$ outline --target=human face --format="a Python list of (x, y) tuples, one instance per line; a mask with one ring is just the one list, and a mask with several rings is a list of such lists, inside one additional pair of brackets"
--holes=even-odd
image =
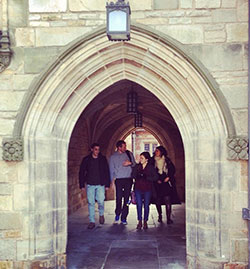
[(99, 153), (100, 153), (100, 147), (99, 146), (95, 146), (92, 150), (91, 148), (92, 154), (92, 156), (95, 158), (97, 158)]
[(147, 163), (149, 161), (143, 156), (145, 155), (140, 155), (140, 160), (139, 160), (142, 165)]
[(161, 151), (158, 149), (156, 149), (155, 152), (155, 156), (157, 157), (161, 157)]
[(119, 147), (119, 151), (122, 153), (124, 153), (126, 150), (126, 144), (125, 143), (120, 146), (122, 147)]

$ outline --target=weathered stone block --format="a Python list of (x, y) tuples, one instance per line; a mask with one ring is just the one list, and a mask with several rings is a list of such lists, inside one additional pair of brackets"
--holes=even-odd
[(194, 1), (190, 0), (180, 0), (180, 8), (192, 8), (192, 2)]
[(201, 26), (197, 25), (193, 26), (189, 25), (173, 25), (169, 26), (167, 25), (165, 26), (156, 26), (156, 29), (172, 37), (185, 44), (192, 44), (199, 43), (203, 43), (203, 30)]
[(208, 31), (210, 32), (205, 32), (205, 42), (214, 43), (221, 42), (225, 42), (226, 38), (226, 32), (224, 31)]
[(215, 195), (216, 194), (207, 192), (201, 191), (199, 191), (196, 198), (198, 202), (197, 205), (198, 208), (204, 210), (215, 210)]
[(8, 182), (12, 182), (17, 181), (17, 168), (15, 163), (11, 163), (3, 161), (1, 161), (0, 164), (1, 169), (0, 170), (0, 182), (4, 182), (4, 183)]
[(44, 1), (29, 0), (29, 11), (32, 12), (65, 12), (67, 8), (67, 0), (42, 0)]
[(48, 236), (48, 237), (52, 235), (53, 231), (53, 219), (52, 215), (55, 213), (51, 212), (47, 212), (49, 213), (45, 213), (37, 214), (35, 217), (35, 232), (37, 236), (41, 237)]
[(248, 240), (244, 239), (235, 239), (237, 240), (232, 240), (231, 246), (232, 260), (234, 262), (248, 262)]
[(224, 8), (235, 8), (236, 6), (236, 0), (222, 0), (222, 2), (221, 7)]
[(231, 264), (226, 264), (224, 265), (224, 269), (248, 269), (248, 265), (246, 264), (241, 264), (233, 263), (229, 263)]
[(11, 229), (20, 229), (22, 227), (22, 223), (20, 214), (14, 213), (0, 213), (0, 220), (1, 218), (0, 226), (0, 230)]
[(43, 69), (48, 66), (52, 58), (53, 59), (58, 53), (58, 49), (54, 48), (35, 48), (33, 49), (24, 49), (24, 60), (25, 58), (24, 67), (25, 73), (30, 73), (35, 74), (33, 73), (38, 73)]
[[(14, 122), (15, 124), (14, 120), (6, 119), (0, 119), (0, 135), (9, 136), (11, 135), (14, 127)], [(1, 174), (0, 176), (0, 182), (1, 180)]]
[(215, 226), (216, 222), (215, 213), (207, 212), (198, 211), (197, 214), (197, 220), (198, 224), (205, 225), (206, 225), (211, 228), (213, 226)]
[(248, 40), (248, 24), (246, 23), (238, 23), (236, 24), (227, 24), (226, 26), (227, 38), (228, 42), (247, 42)]
[(35, 45), (35, 42), (34, 29), (24, 28), (17, 28), (15, 34), (16, 45), (17, 47), (21, 46), (26, 47), (30, 47)]
[(212, 229), (207, 229), (198, 227), (197, 230), (197, 249), (202, 252), (208, 257), (216, 257), (216, 250), (215, 246), (216, 238), (216, 231)]
[(1, 183), (0, 186), (0, 195), (10, 195), (12, 192), (12, 185), (10, 184)]
[[(212, 15), (213, 21), (217, 23), (220, 22), (235, 22), (237, 21), (236, 10), (232, 9), (214, 9), (216, 10), (212, 10)], [(205, 2), (209, 2), (211, 1), (207, 1)]]
[(70, 28), (40, 28), (36, 29), (36, 44), (38, 47), (43, 46), (60, 46), (68, 44), (68, 43), (77, 38), (90, 31), (90, 28), (86, 27), (72, 27)]
[(177, 9), (179, 4), (179, 0), (170, 0), (166, 1), (158, 0), (154, 0), (154, 9)]
[(22, 90), (20, 91), (27, 90), (29, 88), (31, 83), (35, 77), (34, 75), (27, 75), (23, 74), (21, 75), (14, 75), (13, 78), (13, 89), (16, 90)]
[(236, 211), (242, 211), (242, 208), (247, 208), (248, 203), (247, 200), (248, 202), (248, 197), (247, 192), (237, 192), (233, 193), (233, 209)]
[(2, 210), (7, 211), (12, 210), (12, 197), (8, 195), (0, 195), (0, 210)]
[[(226, 45), (222, 44), (217, 46), (211, 45), (207, 45), (197, 46), (195, 45), (191, 46), (191, 50), (193, 53), (194, 57), (198, 59), (211, 71), (219, 71), (242, 70), (242, 45), (240, 44), (234, 44)], [(236, 98), (240, 97), (239, 93)], [(235, 96), (234, 96), (233, 99), (235, 103)]]
[(1, 260), (15, 260), (16, 258), (16, 240), (12, 239), (9, 239), (5, 240), (0, 240), (0, 254)]
[(2, 111), (7, 110), (5, 111), (14, 110), (18, 110), (20, 104), (24, 95), (24, 93), (22, 92), (4, 91), (1, 91), (0, 106)]
[(27, 13), (28, 5), (28, 1), (24, 0), (18, 0), (20, 1), (13, 0), (9, 0), (8, 3), (8, 19), (10, 28), (20, 27), (24, 27), (27, 26), (28, 18), (27, 19), (28, 11)]
[(228, 102), (230, 107), (234, 109), (238, 109), (247, 108), (247, 88), (247, 84), (240, 84), (238, 85), (225, 85), (221, 86), (222, 93), (223, 93), (226, 98)]
[(169, 18), (169, 24), (191, 24), (192, 21), (191, 18), (179, 17), (181, 18)]
[(21, 261), (22, 260), (26, 260), (28, 258), (29, 252), (29, 247), (30, 243), (29, 240), (23, 240), (21, 241), (17, 241), (17, 260)]
[[(14, 210), (25, 210), (27, 211), (29, 207), (29, 185), (23, 184), (15, 184), (14, 187)], [(21, 203), (19, 202), (22, 201)]]
[(247, 22), (248, 20), (248, 9), (249, 1), (247, 0), (238, 0), (237, 3), (237, 15), (238, 21), (243, 21)]
[(219, 8), (221, 3), (221, 0), (208, 0), (210, 1), (204, 0), (196, 0), (195, 3), (196, 8)]
[(4, 232), (4, 238), (20, 238), (21, 236), (21, 231), (6, 231), (8, 232)]

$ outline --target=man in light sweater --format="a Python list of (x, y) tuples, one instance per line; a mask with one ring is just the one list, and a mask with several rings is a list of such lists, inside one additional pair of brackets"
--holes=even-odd
[[(115, 223), (118, 223), (121, 216), (121, 221), (125, 226), (127, 223), (127, 217), (129, 210), (127, 205), (129, 198), (133, 181), (131, 177), (132, 168), (136, 163), (133, 155), (131, 151), (126, 150), (126, 144), (124, 140), (119, 140), (116, 145), (117, 149), (115, 153), (111, 155), (109, 164), (111, 181), (115, 180), (116, 192), (116, 196)], [(123, 205), (122, 202), (122, 197), (123, 199)]]

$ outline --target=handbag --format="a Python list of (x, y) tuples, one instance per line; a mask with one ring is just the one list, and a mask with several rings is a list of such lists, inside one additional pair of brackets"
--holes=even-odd
[(131, 191), (131, 202), (132, 204), (136, 204), (136, 199), (135, 192), (133, 191)]

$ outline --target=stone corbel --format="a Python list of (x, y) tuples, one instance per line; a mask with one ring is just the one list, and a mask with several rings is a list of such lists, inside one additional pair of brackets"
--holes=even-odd
[(3, 140), (2, 144), (3, 150), (3, 160), (8, 161), (22, 161), (23, 159), (23, 143), (22, 139), (18, 138), (12, 138), (6, 139), (8, 138), (4, 139)]
[(11, 58), (12, 53), (10, 49), (10, 41), (9, 36), (7, 31), (0, 31), (0, 72), (2, 72), (9, 66)]
[(231, 138), (227, 139), (227, 145), (228, 159), (231, 160), (248, 160), (249, 145), (248, 140), (246, 137), (233, 137), (235, 138)]

